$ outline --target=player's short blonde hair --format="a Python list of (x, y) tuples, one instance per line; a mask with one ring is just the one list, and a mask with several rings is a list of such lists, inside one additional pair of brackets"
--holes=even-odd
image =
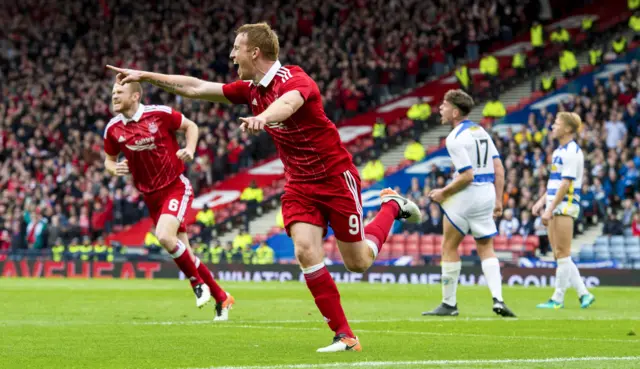
[(474, 105), (473, 99), (470, 95), (463, 91), (459, 89), (450, 90), (444, 95), (444, 100), (448, 102), (457, 108), (460, 112), (462, 116), (467, 116), (470, 112)]
[(130, 88), (132, 93), (139, 93), (139, 101), (142, 101), (143, 94), (143, 90), (141, 84), (138, 82), (131, 82), (127, 84), (131, 87)]
[(268, 24), (264, 22), (260, 23), (252, 24), (246, 24), (238, 28), (235, 32), (237, 34), (241, 34), (245, 33), (247, 36), (247, 42), (250, 47), (255, 47), (259, 48), (265, 58), (273, 61), (278, 60), (279, 52), (279, 44), (278, 37)]
[(573, 133), (579, 132), (582, 126), (582, 121), (580, 117), (577, 113), (571, 112), (559, 112), (557, 115), (558, 119), (560, 119), (563, 123), (567, 125), (571, 128)]

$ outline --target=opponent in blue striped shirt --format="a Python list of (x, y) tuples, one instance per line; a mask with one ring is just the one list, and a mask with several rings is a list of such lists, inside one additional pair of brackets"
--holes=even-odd
[(548, 235), (557, 263), (555, 292), (550, 300), (536, 306), (540, 308), (558, 309), (564, 307), (564, 298), (566, 290), (569, 286), (576, 288), (582, 309), (590, 306), (595, 300), (594, 296), (588, 291), (581, 277), (578, 269), (571, 259), (571, 245), (573, 236), (574, 222), (580, 213), (580, 199), (584, 166), (584, 154), (574, 139), (581, 126), (581, 119), (577, 113), (559, 112), (552, 128), (552, 136), (558, 140), (560, 146), (553, 152), (551, 167), (546, 194), (537, 201), (532, 210), (533, 215), (537, 216), (541, 214), (542, 222), (548, 229)]
[(451, 124), (453, 128), (446, 140), (446, 146), (456, 170), (455, 176), (452, 182), (443, 188), (434, 190), (430, 194), (430, 198), (440, 204), (446, 217), (443, 221), (444, 241), (442, 247), (442, 281), (443, 301), (441, 305), (422, 315), (458, 315), (456, 295), (457, 284), (461, 268), (461, 263), (457, 248), (467, 234), (471, 234), (476, 239), (477, 251), (482, 263), (482, 269), (493, 298), (493, 312), (506, 317), (515, 316), (503, 302), (501, 282), (500, 265), (493, 248), (493, 238), (497, 233), (494, 216), (500, 216), (502, 211), (502, 197), (504, 185), (504, 169), (497, 150), (490, 136), (482, 127), (466, 118), (474, 104), (472, 98), (461, 90), (452, 90), (447, 93), (440, 108), (443, 123)]

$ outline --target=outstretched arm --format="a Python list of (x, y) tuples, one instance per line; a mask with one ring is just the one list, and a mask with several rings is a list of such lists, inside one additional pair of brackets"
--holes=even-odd
[(171, 75), (130, 69), (118, 68), (107, 64), (107, 68), (118, 73), (116, 78), (118, 83), (123, 84), (134, 82), (148, 82), (165, 90), (185, 97), (216, 102), (231, 103), (224, 95), (222, 83), (210, 82), (193, 77), (178, 75)]

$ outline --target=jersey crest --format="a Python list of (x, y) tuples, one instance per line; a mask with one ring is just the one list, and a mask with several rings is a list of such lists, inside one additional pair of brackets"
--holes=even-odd
[(148, 124), (148, 129), (151, 134), (154, 134), (158, 132), (158, 127), (155, 122), (154, 123), (153, 121)]

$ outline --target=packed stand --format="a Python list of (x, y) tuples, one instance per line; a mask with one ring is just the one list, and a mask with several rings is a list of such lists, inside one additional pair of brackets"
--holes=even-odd
[[(302, 64), (323, 90), (327, 112), (334, 121), (366, 110), (403, 90), (453, 67), (455, 60), (466, 55), (472, 59), (494, 42), (508, 40), (527, 26), (527, 14), (535, 13), (535, 2), (504, 1), (485, 3), (463, 0), (452, 2), (407, 0), (400, 2), (355, 2), (349, 5), (336, 1), (281, 2), (275, 5), (262, 1), (253, 4), (212, 2), (202, 7), (189, 2), (78, 1), (71, 2), (26, 0), (5, 6), (0, 17), (3, 27), (0, 31), (0, 156), (2, 164), (0, 171), (0, 224), (3, 244), (13, 244), (15, 248), (50, 247), (60, 238), (67, 243), (86, 235), (94, 236), (137, 221), (146, 215), (140, 194), (133, 188), (131, 180), (116, 180), (104, 176), (101, 135), (110, 117), (110, 93), (114, 78), (102, 68), (107, 63), (168, 73), (183, 73), (222, 83), (235, 79), (235, 70), (228, 57), (233, 40), (233, 31), (240, 23), (266, 20), (275, 25), (281, 44), (281, 58), (284, 63)], [(144, 103), (167, 104), (184, 112), (201, 126), (196, 162), (188, 168), (188, 174), (196, 189), (209, 186), (226, 175), (272, 154), (275, 150), (267, 136), (250, 137), (238, 131), (237, 117), (248, 114), (248, 108), (185, 100), (145, 84)], [(368, 35), (365, 43), (361, 39), (362, 34)]]

